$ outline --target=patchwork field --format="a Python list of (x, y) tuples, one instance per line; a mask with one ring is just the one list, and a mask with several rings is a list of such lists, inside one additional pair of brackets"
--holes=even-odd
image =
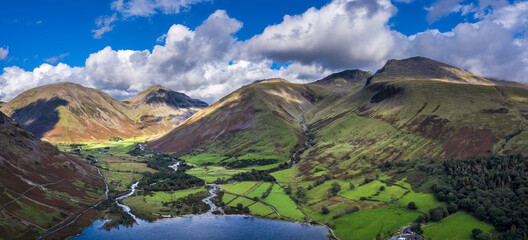
[(378, 233), (383, 233), (395, 231), (401, 227), (408, 225), (418, 217), (419, 213), (394, 206), (390, 206), (386, 207), (358, 212), (344, 216), (333, 221), (335, 225), (335, 233), (342, 239), (374, 239)]
[(472, 236), (472, 230), (476, 228), (482, 230), (483, 232), (487, 232), (493, 229), (493, 226), (483, 222), (468, 214), (464, 212), (458, 212), (436, 223), (432, 223), (424, 227), (423, 226), (424, 235), (432, 240), (450, 239), (465, 240), (470, 240), (474, 239)]

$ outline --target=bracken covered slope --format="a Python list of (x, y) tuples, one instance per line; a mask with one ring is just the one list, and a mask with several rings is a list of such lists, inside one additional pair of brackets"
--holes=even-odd
[(51, 144), (42, 141), (16, 123), (0, 112), (0, 239), (32, 239), (68, 222), (87, 208), (101, 200), (104, 196), (104, 181), (97, 171), (86, 163), (70, 155), (61, 152)]

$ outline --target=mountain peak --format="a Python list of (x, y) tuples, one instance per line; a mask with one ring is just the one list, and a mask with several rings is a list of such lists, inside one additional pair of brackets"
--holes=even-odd
[(367, 84), (375, 82), (382, 82), (400, 80), (433, 80), (450, 82), (476, 84), (481, 85), (494, 85), (494, 83), (487, 79), (473, 74), (469, 72), (444, 63), (439, 62), (428, 58), (418, 56), (399, 60), (394, 59), (388, 60), (384, 67), (376, 72), (368, 82)]
[(132, 103), (132, 105), (145, 104), (166, 104), (172, 107), (181, 108), (188, 108), (192, 107), (203, 108), (208, 106), (208, 104), (200, 100), (192, 98), (184, 94), (165, 87), (160, 85), (154, 85), (141, 92), (137, 95), (133, 97), (127, 99), (122, 102)]
[(322, 79), (315, 82), (313, 83), (329, 85), (343, 86), (349, 84), (360, 83), (364, 83), (367, 79), (368, 78), (373, 75), (371, 72), (368, 72), (357, 69), (352, 69), (354, 70), (345, 70), (340, 72), (334, 73)]

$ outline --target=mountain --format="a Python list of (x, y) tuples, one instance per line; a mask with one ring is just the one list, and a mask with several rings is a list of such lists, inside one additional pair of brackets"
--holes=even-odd
[[(500, 156), (514, 154), (525, 154), (528, 134), (525, 130), (528, 117), (528, 90), (524, 84), (488, 79), (430, 59), (417, 57), (401, 60), (391, 60), (374, 74), (353, 70), (341, 72), (309, 84), (293, 84), (283, 80), (262, 81), (245, 86), (196, 114), (165, 136), (150, 143), (149, 147), (198, 161), (209, 159), (213, 163), (252, 159), (267, 159), (279, 155), (282, 162), (292, 157), (295, 152), (302, 151), (301, 162), (296, 168), (300, 175), (309, 178), (327, 173), (335, 177), (353, 177), (373, 170), (370, 166), (397, 161), (421, 161), (428, 158), (433, 161), (478, 156)], [(314, 146), (303, 152), (303, 139), (308, 137)], [(303, 134), (301, 118), (305, 119), (309, 131)], [(245, 166), (249, 164), (232, 163), (227, 166)], [(206, 155), (224, 153), (221, 157)]]
[(87, 208), (101, 200), (104, 195), (105, 185), (103, 179), (96, 170), (84, 162), (70, 155), (61, 152), (51, 144), (42, 141), (0, 112), (0, 235), (0, 239), (33, 239), (70, 221)]
[(148, 144), (149, 148), (172, 153), (178, 156), (189, 154), (195, 157), (209, 156), (209, 162), (238, 167), (257, 165), (277, 164), (287, 161), (293, 153), (304, 142), (303, 129), (299, 123), (302, 112), (312, 107), (314, 92), (308, 87), (304, 85), (291, 83), (282, 79), (269, 79), (245, 86), (197, 113), (164, 136)]
[(201, 109), (206, 107), (209, 105), (202, 101), (188, 97), (187, 95), (169, 89), (159, 85), (155, 85), (147, 89), (135, 96), (122, 101), (130, 108), (129, 112), (132, 119), (137, 123), (141, 124), (140, 129), (149, 128), (151, 131), (155, 129), (155, 133), (165, 133), (185, 120)]
[[(72, 83), (59, 83), (39, 87), (25, 91), (3, 106), (0, 110), (24, 126), (38, 137), (53, 142), (80, 142), (105, 141), (113, 136), (126, 138), (165, 133), (178, 124), (182, 119), (187, 117), (205, 105), (197, 100), (191, 99), (184, 95), (165, 88), (155, 87), (143, 92), (127, 101), (121, 102), (100, 90), (86, 87)], [(178, 105), (179, 100), (182, 104)]]
[(434, 160), (438, 161), (452, 158), (461, 159), (478, 156), (500, 156), (514, 154), (526, 154), (527, 139), (528, 135), (525, 128), (528, 118), (528, 90), (521, 85), (509, 84), (480, 77), (463, 70), (425, 58), (418, 57), (401, 60), (391, 60), (380, 70), (370, 77), (364, 87), (353, 89), (329, 105), (315, 103), (313, 108), (305, 114), (310, 130), (314, 137), (315, 146), (305, 153), (303, 157), (311, 160), (302, 162), (298, 169), (306, 176), (310, 176), (315, 171), (324, 171), (339, 177), (350, 177), (374, 170), (366, 166), (378, 165), (384, 162)]

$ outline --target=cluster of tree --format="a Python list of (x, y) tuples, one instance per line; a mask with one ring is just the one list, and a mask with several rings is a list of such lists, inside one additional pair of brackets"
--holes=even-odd
[(201, 191), (203, 192), (194, 193), (182, 198), (178, 198), (177, 200), (168, 202), (163, 202), (162, 205), (167, 207), (171, 207), (175, 211), (177, 215), (196, 214), (205, 213), (210, 209), (209, 205), (203, 202), (202, 200), (210, 195), (207, 191)]
[(448, 211), (459, 208), (471, 213), (480, 219), (492, 223), (498, 231), (502, 232), (501, 238), (506, 239), (519, 239), (524, 238), (528, 240), (528, 157), (517, 156), (493, 157), (483, 157), (464, 160), (449, 160), (444, 163), (444, 170), (447, 175), (445, 185), (437, 185), (433, 186), (433, 190), (437, 198), (448, 203)]
[(341, 192), (341, 185), (337, 182), (333, 182), (331, 185), (330, 192), (330, 196), (336, 196), (339, 192), (340, 190)]
[(268, 165), (273, 164), (277, 162), (277, 159), (256, 159), (252, 160), (248, 159), (237, 159), (235, 160), (230, 162), (225, 165), (226, 168), (243, 168), (257, 165), (260, 166)]
[(114, 142), (118, 142), (123, 141), (123, 139), (119, 137), (113, 136), (112, 135), (109, 139), (109, 141)]
[(99, 211), (107, 210), (108, 208), (108, 213), (112, 216), (113, 220), (109, 221), (104, 224), (103, 229), (109, 230), (113, 228), (117, 228), (121, 225), (126, 226), (131, 226), (136, 223), (136, 222), (132, 216), (126, 212), (120, 207), (115, 203), (115, 198), (109, 198), (100, 203), (95, 209)]
[(183, 172), (179, 171), (176, 172), (167, 170), (165, 170), (155, 173), (145, 172), (143, 179), (139, 182), (138, 187), (143, 190), (148, 191), (165, 191), (180, 190), (198, 186), (201, 186), (205, 184), (204, 180), (187, 174)]
[(274, 184), (271, 184), (268, 188), (262, 195), (262, 199), (266, 198), (271, 192), (272, 189)]
[(244, 172), (238, 173), (232, 176), (232, 180), (239, 181), (257, 181), (276, 182), (275, 178), (265, 171), (258, 171), (254, 169), (253, 169), (249, 172)]

